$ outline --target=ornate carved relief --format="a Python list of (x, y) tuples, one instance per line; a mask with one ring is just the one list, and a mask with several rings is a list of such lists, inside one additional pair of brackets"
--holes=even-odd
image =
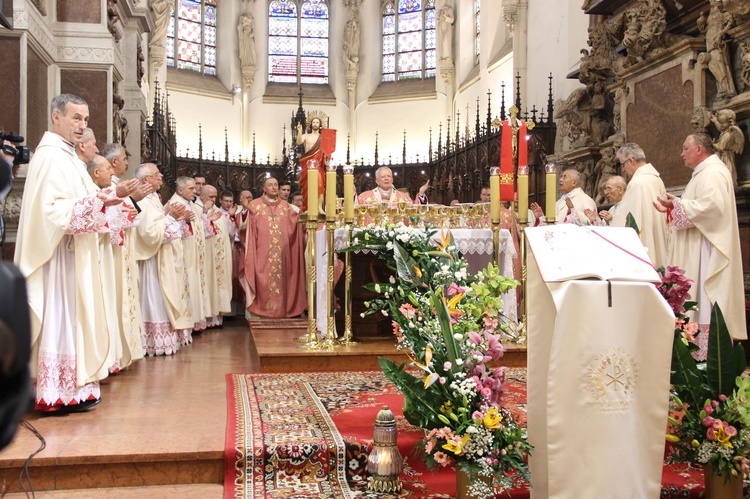
[(89, 63), (107, 63), (112, 64), (114, 61), (114, 50), (110, 48), (76, 47), (66, 46), (58, 46), (57, 56), (59, 61)]
[(623, 16), (624, 32), (622, 40), (622, 44), (628, 51), (626, 65), (633, 65), (643, 60), (650, 55), (655, 55), (674, 44), (682, 38), (669, 33), (666, 28), (666, 9), (662, 4), (661, 0), (639, 0), (638, 4), (625, 12)]
[(118, 0), (107, 0), (107, 26), (110, 33), (114, 36), (116, 40), (119, 40), (119, 36), (117, 31), (114, 25), (121, 20), (116, 6)]

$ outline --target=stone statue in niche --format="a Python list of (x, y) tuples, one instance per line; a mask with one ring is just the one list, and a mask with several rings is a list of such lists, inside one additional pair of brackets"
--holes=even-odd
[(357, 19), (358, 9), (350, 9), (348, 15), (349, 18), (344, 29), (344, 36), (343, 55), (346, 71), (358, 71), (359, 67), (360, 32), (360, 24)]
[(150, 6), (153, 16), (154, 24), (154, 28), (151, 33), (149, 47), (158, 47), (162, 49), (165, 45), (166, 34), (171, 14), (174, 9), (174, 0), (151, 0)]
[(575, 168), (579, 173), (580, 177), (579, 184), (584, 192), (593, 197), (594, 195), (593, 188), (594, 190), (594, 177), (593, 173), (594, 165), (593, 160), (586, 160), (586, 161), (575, 162)]
[[(118, 144), (124, 144), (124, 138), (122, 133), (123, 127), (123, 122), (124, 118), (121, 113), (124, 106), (124, 99), (117, 93), (117, 88), (115, 85), (113, 96), (113, 113), (112, 117), (113, 121), (113, 133), (112, 142)], [(125, 119), (125, 125), (127, 122)]]
[(606, 104), (604, 84), (601, 80), (590, 84), (583, 88), (576, 89), (558, 108), (558, 119), (567, 121), (570, 125), (567, 130), (571, 149), (588, 146), (596, 146), (605, 141), (610, 132), (610, 126), (605, 117), (605, 108)]
[(149, 162), (152, 158), (151, 154), (152, 150), (150, 135), (147, 127), (146, 120), (146, 116), (141, 116), (141, 152), (140, 150), (141, 158), (141, 162)]
[(699, 55), (699, 62), (707, 63), (707, 67), (716, 80), (717, 88), (716, 100), (726, 100), (736, 95), (732, 74), (727, 42), (728, 32), (734, 25), (732, 15), (722, 10), (721, 5), (721, 0), (710, 0), (710, 9), (707, 18), (703, 12), (696, 22), (700, 31), (705, 34), (706, 44), (706, 52)]
[(740, 45), (740, 54), (741, 68), (740, 77), (743, 89), (747, 91), (750, 87), (750, 42), (742, 42)]
[(711, 122), (711, 114), (706, 107), (700, 106), (702, 107), (696, 107), (691, 117), (691, 128), (694, 133), (706, 133), (708, 127)]
[(600, 149), (601, 158), (596, 164), (594, 168), (594, 181), (595, 189), (593, 195), (594, 199), (597, 204), (603, 204), (607, 202), (604, 192), (604, 188), (607, 181), (613, 176), (618, 174), (619, 162), (616, 157), (614, 147), (610, 145)]
[(108, 16), (107, 25), (108, 29), (111, 34), (116, 36), (117, 32), (115, 28), (115, 25), (120, 19), (116, 6), (117, 0), (107, 0), (107, 18)]
[(736, 124), (736, 115), (734, 111), (730, 109), (720, 109), (711, 117), (711, 121), (720, 133), (719, 137), (714, 143), (714, 148), (721, 159), (729, 168), (735, 188), (738, 185), (737, 180), (736, 155), (743, 153), (745, 140), (743, 132)]
[(137, 83), (140, 88), (145, 74), (145, 68), (144, 64), (145, 62), (145, 58), (142, 45), (139, 36), (137, 39), (137, 64), (136, 68), (137, 74)]
[(256, 57), (254, 33), (254, 19), (252, 11), (254, 0), (250, 0), (247, 4), (244, 13), (240, 16), (237, 28), (239, 40), (239, 55), (242, 67), (256, 67)]
[(452, 50), (453, 26), (455, 19), (455, 14), (449, 0), (440, 0), (439, 4), (438, 19), (438, 30), (439, 40), (440, 60), (452, 60)]

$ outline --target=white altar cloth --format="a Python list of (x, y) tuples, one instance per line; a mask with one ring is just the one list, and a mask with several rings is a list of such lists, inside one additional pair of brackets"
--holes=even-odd
[[(493, 259), (492, 229), (450, 229), (457, 249), (467, 261), (469, 273), (476, 273), (485, 268)], [(318, 231), (316, 237), (317, 244), (316, 259), (317, 280), (316, 285), (317, 292), (316, 319), (318, 330), (322, 335), (326, 335), (327, 327), (328, 308), (327, 299), (328, 295), (327, 268), (326, 229)], [(517, 256), (510, 231), (506, 229), (500, 229), (498, 246), (500, 273), (504, 276), (513, 277), (513, 258)], [(514, 321), (518, 320), (516, 289), (503, 295), (504, 305), (503, 313), (510, 319)], [(346, 240), (345, 229), (339, 228), (334, 231), (334, 248), (339, 252), (346, 247)], [(440, 231), (449, 229), (439, 229), (433, 237), (433, 242), (440, 242)]]

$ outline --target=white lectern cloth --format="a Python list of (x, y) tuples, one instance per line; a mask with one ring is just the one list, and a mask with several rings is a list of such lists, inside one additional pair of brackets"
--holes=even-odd
[(558, 283), (543, 283), (534, 258), (528, 259), (528, 423), (529, 441), (534, 447), (530, 462), (532, 484), (531, 495), (537, 498), (659, 498), (668, 403), (671, 350), (674, 327), (674, 315), (652, 283), (614, 281), (611, 286), (612, 307), (608, 306), (608, 282), (596, 280), (577, 280)]

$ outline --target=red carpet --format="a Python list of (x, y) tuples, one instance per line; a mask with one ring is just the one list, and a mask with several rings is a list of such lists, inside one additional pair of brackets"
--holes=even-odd
[[(414, 453), (415, 444), (423, 437), (423, 431), (406, 423), (401, 411), (403, 399), (397, 389), (380, 371), (361, 372), (260, 374), (231, 374), (227, 376), (228, 412), (225, 458), (224, 498), (310, 498), (389, 497), (384, 495), (367, 493), (365, 468), (368, 450), (372, 444), (373, 424), (376, 415), (383, 405), (388, 405), (397, 417), (399, 448), (404, 459), (404, 471), (401, 476), (404, 490), (399, 497), (440, 498), (455, 497), (455, 474), (450, 468), (431, 473)], [(702, 471), (683, 465), (665, 466), (661, 498), (702, 497)], [(508, 372), (509, 387), (508, 406), (525, 422), (525, 368), (510, 368)], [(520, 483), (511, 493), (510, 498), (528, 498), (528, 489)]]

